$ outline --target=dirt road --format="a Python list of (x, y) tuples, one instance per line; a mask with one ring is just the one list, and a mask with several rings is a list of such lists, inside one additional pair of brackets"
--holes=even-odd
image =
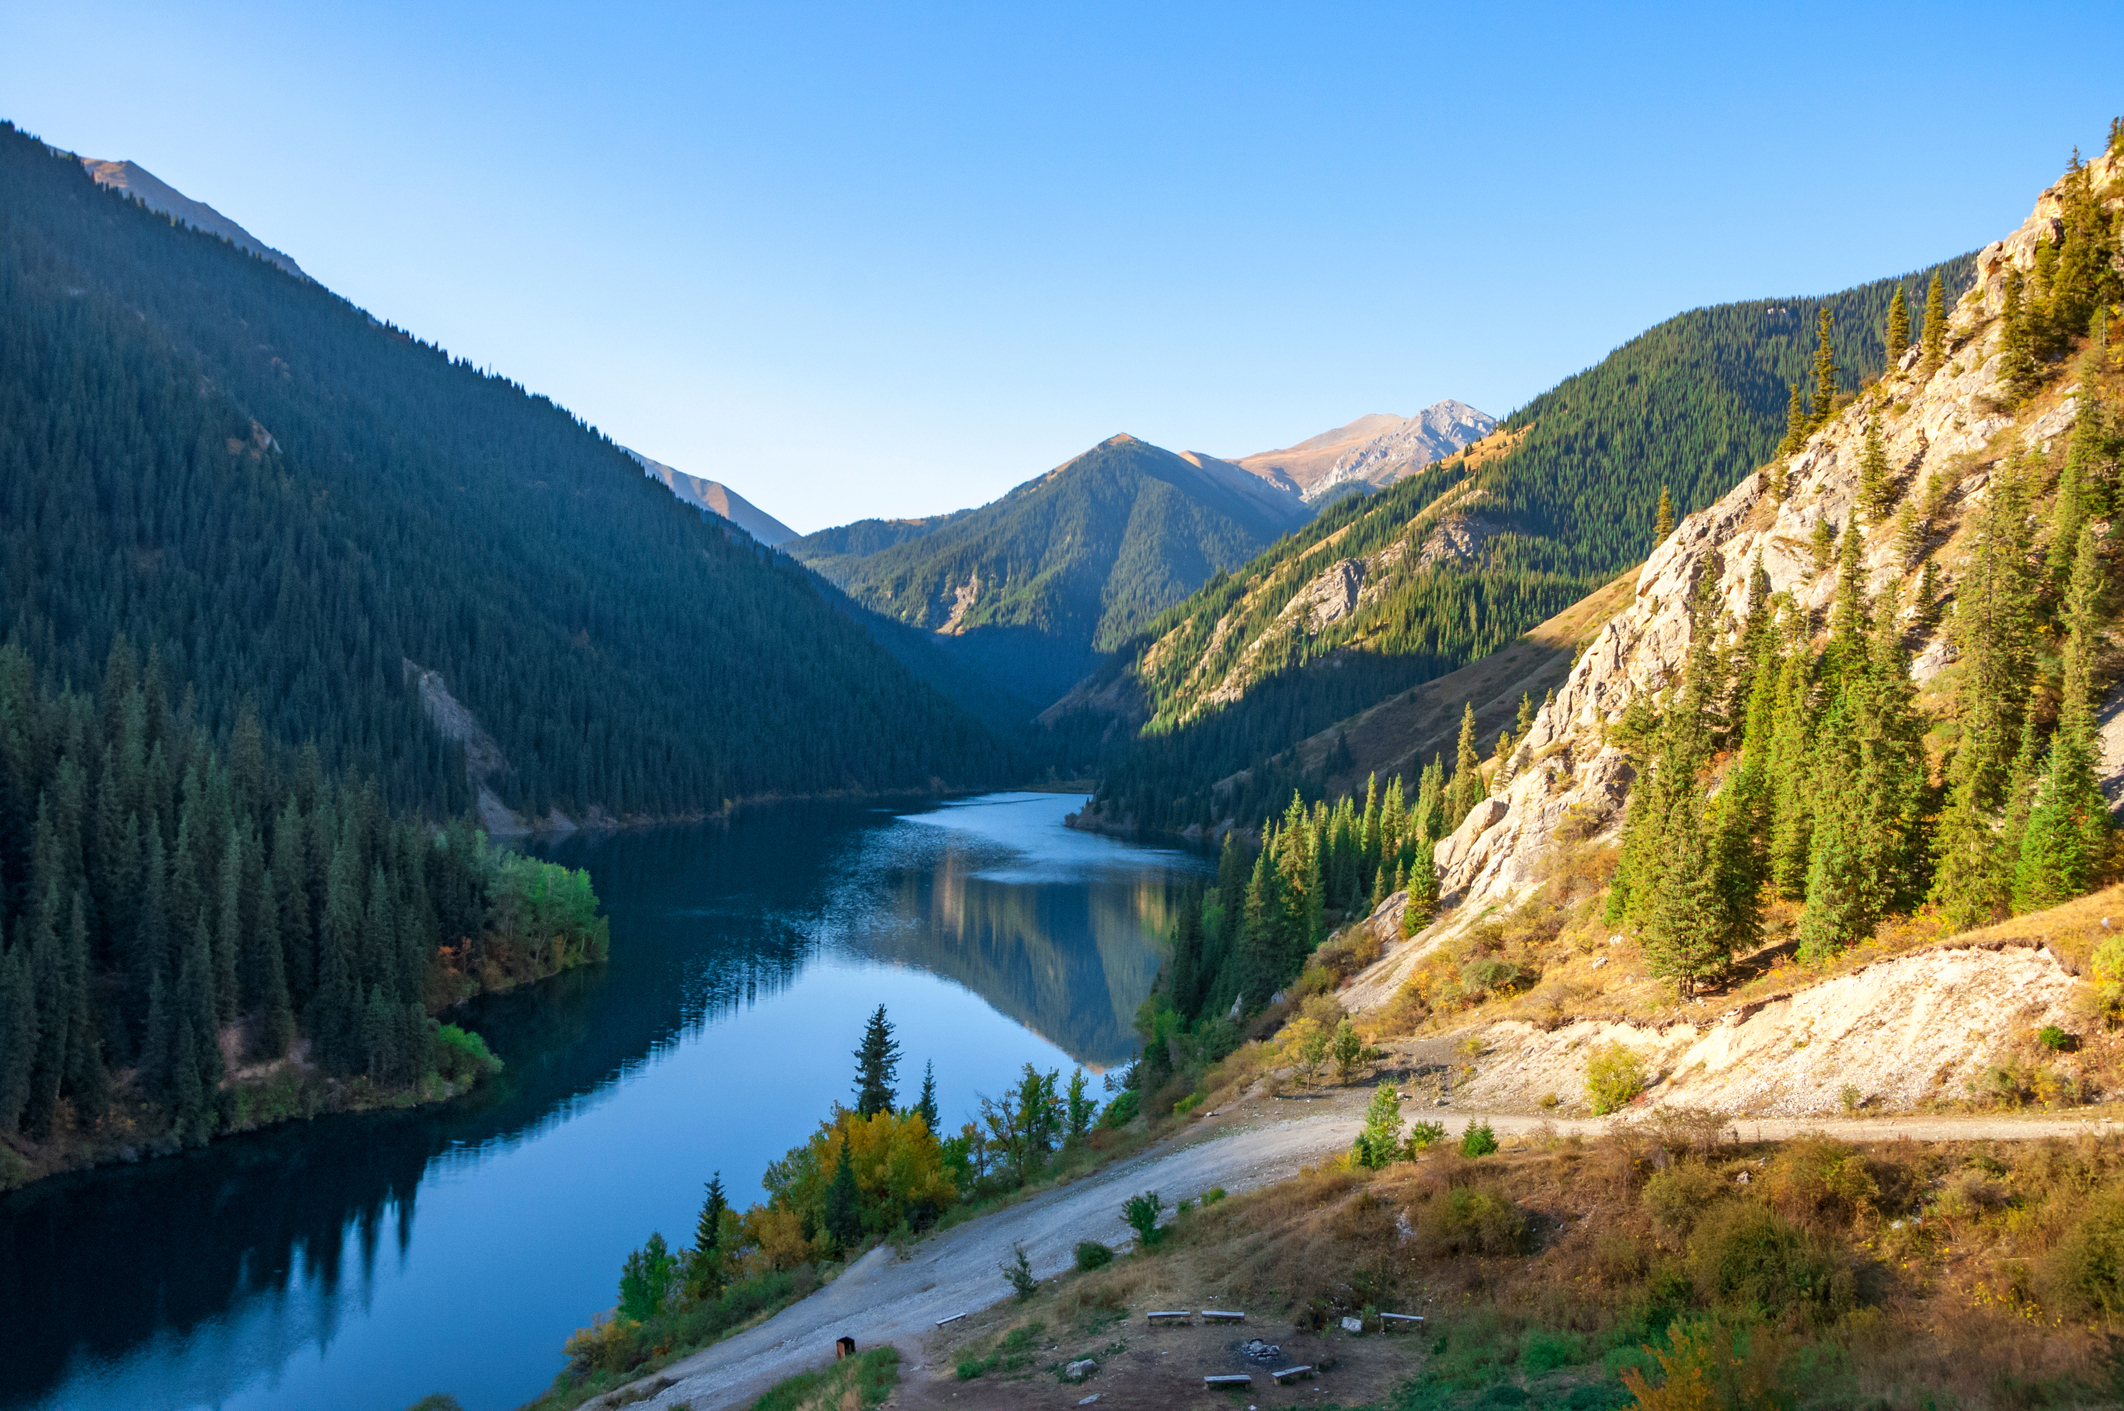
[[(1170, 1205), (1217, 1185), (1233, 1193), (1268, 1185), (1352, 1143), (1370, 1093), (1359, 1090), (1305, 1102), (1256, 1101), (1245, 1112), (1207, 1119), (1177, 1141), (926, 1240), (901, 1261), (888, 1246), (875, 1249), (828, 1286), (751, 1330), (723, 1341), (659, 1373), (676, 1383), (640, 1405), (662, 1407), (685, 1401), (693, 1411), (714, 1411), (746, 1404), (772, 1383), (830, 1359), (835, 1338), (849, 1335), (863, 1348), (894, 1342), (911, 1361), (904, 1375), (914, 1376), (924, 1338), (941, 1319), (987, 1307), (1009, 1294), (998, 1267), (1021, 1241), (1035, 1275), (1045, 1279), (1070, 1266), (1075, 1244), (1086, 1239), (1121, 1247), (1131, 1237), (1119, 1214), (1125, 1198), (1156, 1189)], [(1926, 1117), (1744, 1120), (1736, 1124), (1742, 1140), (1769, 1140), (1820, 1130), (1848, 1140), (2018, 1140), (2120, 1129), (2109, 1117)], [(1541, 1117), (1415, 1108), (1410, 1115), (1436, 1117), (1452, 1136), (1474, 1121), (1488, 1121), (1500, 1137), (1531, 1134), (1545, 1125)], [(1548, 1121), (1557, 1133), (1597, 1134), (1609, 1128), (1606, 1118)]]

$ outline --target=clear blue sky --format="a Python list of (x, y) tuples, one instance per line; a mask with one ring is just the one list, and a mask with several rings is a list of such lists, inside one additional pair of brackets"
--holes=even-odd
[(553, 396), (627, 445), (730, 484), (797, 528), (979, 503), (1121, 429), (1169, 447), (1235, 455), (1285, 445), (1369, 411), (1407, 412), (1449, 395), (1501, 415), (1655, 321), (1699, 303), (1834, 289), (1970, 249), (2016, 226), (2076, 143), (2094, 151), (2124, 94), (2103, 85), (2099, 57), (2124, 50), (2124, 5), (1912, 6), (965, 6), (136, 5), (3, 1), (0, 116), (84, 155), (130, 159), (230, 216), (363, 307)]

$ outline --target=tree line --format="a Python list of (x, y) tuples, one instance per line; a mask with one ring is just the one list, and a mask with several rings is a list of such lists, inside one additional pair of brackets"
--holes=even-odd
[(328, 774), (314, 744), (293, 752), (269, 740), (246, 704), (224, 748), (215, 747), (189, 686), (175, 701), (158, 656), (141, 661), (121, 634), (93, 693), (46, 689), (19, 647), (0, 646), (0, 1132), (43, 1140), (58, 1131), (89, 1132), (117, 1104), (187, 1144), (242, 1123), (244, 1095), (228, 1065), (270, 1062), (296, 1051), (321, 1073), (390, 1090), (475, 1074), (491, 1063), (477, 1037), (435, 1022), (431, 1013), (477, 989), (604, 958), (608, 932), (586, 874), (491, 849), (467, 820), (441, 829), (387, 806), (377, 781)]

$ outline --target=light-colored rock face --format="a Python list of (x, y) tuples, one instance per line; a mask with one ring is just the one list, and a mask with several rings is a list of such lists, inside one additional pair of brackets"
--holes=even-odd
[(1488, 435), (1497, 425), (1495, 418), (1456, 400), (1445, 399), (1408, 418), (1387, 414), (1372, 414), (1283, 450), (1259, 453), (1239, 458), (1234, 464), (1315, 504), (1355, 487), (1383, 487)]
[(1548, 1031), (1513, 1020), (1491, 1026), (1483, 1034), (1488, 1052), (1475, 1078), (1456, 1089), (1456, 1101), (1472, 1107), (1529, 1108), (1546, 1092), (1573, 1102), (1584, 1099), (1586, 1062), (1599, 1047), (1618, 1042), (1638, 1055), (1655, 1080), (1649, 1100), (1750, 1116), (1816, 1116), (1842, 1111), (1847, 1086), (1866, 1109), (1907, 1110), (1930, 1100), (1966, 1098), (1972, 1082), (2026, 1033), (2044, 1024), (2070, 1024), (2074, 981), (2046, 950), (1933, 950), (1887, 960), (1717, 1020), (1655, 1028), (1589, 1019)]
[(1444, 458), (1489, 434), (1498, 425), (1495, 418), (1450, 398), (1426, 408), (1406, 422), (1371, 439), (1336, 459), (1327, 472), (1304, 491), (1309, 502), (1323, 499), (1342, 486), (1353, 483), (1380, 487)]
[[(1689, 645), (1688, 600), (1702, 575), (1712, 573), (1728, 631), (1745, 615), (1751, 566), (1759, 555), (1774, 592), (1789, 592), (1803, 608), (1825, 610), (1835, 595), (1835, 573), (1814, 571), (1812, 539), (1823, 521), (1839, 532), (1853, 512), (1867, 425), (1877, 421), (1889, 465), (1905, 496), (1918, 496), (1932, 477), (1949, 487), (1931, 542), (1950, 599), (1959, 555), (1944, 542), (1968, 507), (1982, 502), (1993, 464), (2025, 441), (2046, 447), (2070, 432), (2077, 402), (2067, 391), (2015, 436), (2001, 436), (2014, 422), (1991, 401), (1998, 389), (1998, 312), (2007, 265), (2029, 266), (2054, 213), (2039, 212), (2009, 239), (1987, 247), (1979, 261), (1979, 281), (1950, 317), (1949, 351), (1938, 370), (1921, 376), (1916, 351), (1812, 438), (1784, 468), (1788, 487), (1782, 502), (1773, 495), (1772, 472), (1752, 473), (1716, 504), (1683, 520), (1644, 563), (1632, 604), (1603, 627), (1552, 701), (1541, 709), (1513, 760), (1517, 773), (1497, 808), (1477, 812), (1439, 851), (1442, 896), (1466, 913), (1518, 899), (1537, 878), (1558, 826), (1575, 811), (1579, 828), (1597, 834), (1618, 825), (1632, 769), (1603, 734), (1634, 694), (1677, 685)], [(1905, 576), (1891, 526), (1870, 527), (1864, 560), (1872, 593)], [(1923, 682), (1952, 661), (1952, 650), (1937, 629), (1913, 640), (1913, 674)], [(2112, 158), (2091, 165), (2097, 190), (2114, 190)], [(2124, 781), (2124, 752), (2106, 771)], [(2124, 751), (2124, 724), (2112, 731)], [(2042, 199), (2055, 207), (2055, 187)]]

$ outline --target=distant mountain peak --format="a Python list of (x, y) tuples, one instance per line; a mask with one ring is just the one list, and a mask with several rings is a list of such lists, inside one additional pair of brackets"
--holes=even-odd
[(761, 544), (778, 547), (799, 537), (796, 532), (722, 483), (679, 471), (629, 448), (623, 448), (643, 469), (646, 475), (661, 482), (681, 501), (715, 514), (739, 527)]
[(82, 166), (98, 185), (122, 191), (138, 199), (150, 209), (180, 221), (200, 231), (227, 239), (239, 248), (257, 255), (298, 278), (309, 278), (291, 257), (253, 237), (248, 231), (207, 204), (189, 198), (130, 160), (111, 161), (79, 156)]
[(1316, 505), (1355, 490), (1381, 488), (1480, 439), (1496, 426), (1496, 419), (1458, 400), (1444, 399), (1409, 417), (1375, 412), (1281, 450), (1240, 457), (1233, 464)]

